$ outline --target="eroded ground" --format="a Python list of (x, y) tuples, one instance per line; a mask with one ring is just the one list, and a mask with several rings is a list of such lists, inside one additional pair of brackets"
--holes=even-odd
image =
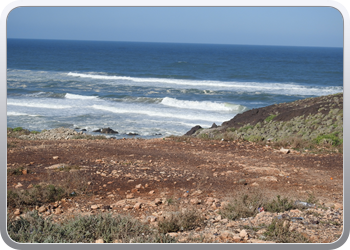
[[(342, 234), (343, 172), (343, 154), (318, 154), (300, 153), (292, 150), (286, 154), (277, 149), (248, 142), (203, 140), (192, 138), (166, 138), (148, 140), (136, 139), (114, 140), (22, 140), (8, 137), (7, 169), (22, 167), (28, 168), (27, 174), (15, 175), (8, 175), (7, 184), (8, 190), (19, 190), (29, 188), (36, 184), (71, 181), (72, 186), (86, 186), (84, 193), (77, 190), (78, 195), (50, 204), (46, 204), (42, 210), (44, 216), (53, 216), (54, 220), (59, 220), (79, 214), (87, 215), (102, 212), (109, 212), (123, 214), (130, 214), (141, 220), (155, 225), (169, 210), (174, 202), (181, 207), (191, 206), (201, 211), (206, 219), (206, 225), (191, 232), (179, 232), (171, 234), (183, 242), (189, 242), (188, 237), (196, 238), (201, 237), (203, 242), (261, 242), (260, 233), (250, 229), (264, 221), (268, 222), (277, 215), (265, 212), (250, 220), (230, 221), (219, 216), (219, 210), (231, 199), (243, 193), (255, 192), (257, 190), (267, 197), (283, 196), (304, 201), (312, 193), (327, 210), (316, 209), (313, 214), (320, 214), (314, 218), (312, 212), (296, 211), (289, 212), (290, 216), (302, 216), (304, 221), (295, 222), (295, 228), (306, 235), (313, 242), (334, 242)], [(10, 208), (9, 212), (12, 216), (17, 208)], [(16, 214), (23, 214), (25, 209), (21, 208)], [(70, 172), (62, 170), (71, 168)]]

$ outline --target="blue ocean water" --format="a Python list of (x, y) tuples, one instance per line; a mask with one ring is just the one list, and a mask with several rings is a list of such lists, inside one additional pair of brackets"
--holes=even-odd
[(210, 127), (214, 122), (218, 125), (249, 109), (306, 98), (343, 92), (343, 48), (267, 46), (195, 44), (150, 43), (85, 41), (7, 39), (7, 119), (8, 127), (22, 127), (32, 130), (50, 129), (62, 126), (72, 128), (86, 129), (88, 134), (98, 128), (109, 127), (119, 132), (118, 137), (124, 137), (129, 133), (136, 133), (145, 138), (159, 137), (185, 134), (192, 126)]

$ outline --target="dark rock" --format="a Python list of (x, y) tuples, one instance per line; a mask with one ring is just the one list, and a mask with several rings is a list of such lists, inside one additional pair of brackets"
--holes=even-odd
[(203, 128), (199, 125), (194, 126), (196, 127), (190, 128), (192, 129), (185, 134), (185, 135), (189, 136), (194, 134), (195, 133), (200, 129), (201, 129)]
[(94, 130), (91, 132), (101, 132), (101, 129), (96, 129), (98, 130)]
[(212, 128), (217, 128), (218, 127), (214, 122), (211, 127)]
[(112, 208), (108, 205), (104, 205), (106, 206), (103, 206), (103, 209), (108, 210)]
[(81, 131), (88, 131), (85, 129), (81, 129)]
[(136, 133), (129, 133), (126, 135), (139, 135)]
[(109, 128), (105, 128), (101, 129), (100, 133), (101, 131), (101, 133), (110, 134), (116, 134), (119, 132), (112, 130), (114, 129), (112, 129), (108, 127)]
[[(255, 126), (258, 122), (263, 123), (267, 117), (268, 117), (272, 114), (279, 114), (272, 120), (277, 122), (285, 121), (289, 121), (293, 118), (302, 116), (306, 117), (309, 115), (314, 115), (318, 113), (328, 114), (329, 110), (325, 109), (321, 111), (319, 111), (321, 107), (327, 106), (331, 103), (333, 104), (332, 109), (343, 109), (343, 93), (333, 95), (317, 97), (309, 98), (298, 100), (294, 102), (277, 104), (272, 105), (256, 109), (249, 110), (243, 113), (237, 115), (230, 120), (222, 123), (223, 130), (228, 127), (233, 127), (237, 129), (246, 124), (250, 124), (251, 126)], [(338, 102), (332, 101), (336, 98), (338, 98)]]

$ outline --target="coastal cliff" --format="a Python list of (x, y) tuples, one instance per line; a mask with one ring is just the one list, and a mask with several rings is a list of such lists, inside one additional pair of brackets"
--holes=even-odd
[(322, 144), (338, 145), (342, 144), (343, 130), (343, 92), (337, 94), (300, 100), (288, 103), (283, 103), (250, 110), (236, 116), (230, 120), (222, 123), (222, 125), (214, 128), (201, 129), (197, 129), (190, 135), (195, 137), (207, 139), (224, 139), (233, 140), (240, 139), (257, 142), (262, 141), (274, 141), (276, 142), (293, 138), (306, 141), (311, 141)]

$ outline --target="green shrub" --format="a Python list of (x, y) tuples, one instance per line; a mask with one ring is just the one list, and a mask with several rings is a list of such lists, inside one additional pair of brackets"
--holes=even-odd
[(159, 222), (158, 225), (159, 232), (163, 233), (172, 232), (176, 232), (182, 230), (191, 230), (202, 225), (203, 221), (203, 218), (194, 210), (185, 210), (187, 211), (179, 212), (180, 211), (170, 213), (170, 215), (162, 221)]
[(340, 139), (338, 136), (339, 132), (335, 132), (331, 134), (321, 135), (320, 135), (314, 139), (317, 144), (326, 143), (327, 143), (331, 145), (336, 146), (343, 144), (343, 139)]
[(269, 122), (273, 120), (277, 115), (271, 115), (266, 118), (265, 119), (266, 122)]
[(7, 206), (16, 207), (26, 205), (33, 206), (37, 205), (41, 205), (45, 203), (57, 201), (69, 196), (69, 193), (63, 188), (59, 187), (55, 187), (55, 186), (51, 184), (49, 185), (35, 185), (31, 188), (26, 190), (7, 190)]
[(294, 232), (290, 230), (290, 222), (286, 220), (280, 219), (274, 219), (270, 225), (268, 226), (266, 232), (263, 234), (266, 236), (266, 240), (270, 241), (274, 241), (278, 243), (310, 243), (310, 241), (304, 236), (297, 232)]
[(18, 132), (23, 130), (23, 128), (21, 127), (17, 127), (13, 129), (14, 132)]
[(250, 125), (249, 125), (242, 127), (237, 131), (241, 132), (245, 132), (249, 130), (249, 129), (253, 129), (254, 127)]
[(236, 131), (236, 128), (235, 127), (231, 127), (227, 129), (228, 131), (232, 132)]
[(296, 208), (293, 201), (289, 200), (286, 198), (281, 199), (280, 195), (277, 195), (277, 200), (273, 199), (273, 200), (269, 202), (264, 205), (264, 210), (267, 211), (272, 212), (276, 212), (278, 213), (290, 210)]
[(61, 167), (57, 169), (57, 171), (70, 172), (72, 170), (77, 170), (81, 169), (81, 167), (76, 165), (70, 165), (62, 167)]
[[(7, 176), (18, 175), (22, 175), (23, 173), (22, 171), (25, 169), (22, 165), (21, 167), (13, 168), (11, 168), (7, 169)], [(28, 168), (27, 171), (29, 171)]]
[(247, 137), (248, 142), (249, 141), (256, 142), (260, 142), (264, 140), (264, 137), (262, 136), (257, 135), (254, 135)]
[(245, 194), (237, 198), (230, 202), (219, 211), (219, 214), (223, 216), (223, 217), (231, 220), (235, 220), (241, 218), (251, 217), (256, 215), (259, 207), (263, 206), (264, 202), (262, 198), (261, 194), (257, 193), (252, 195)]

